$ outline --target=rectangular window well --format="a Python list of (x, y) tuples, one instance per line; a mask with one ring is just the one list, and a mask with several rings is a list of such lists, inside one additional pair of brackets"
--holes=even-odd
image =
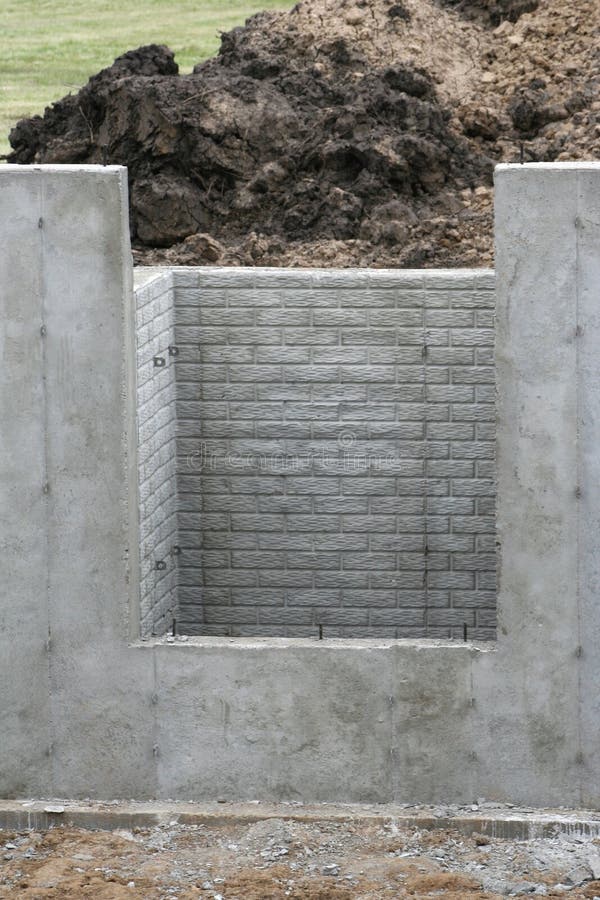
[(493, 343), (494, 277), (491, 271), (325, 271), (173, 268), (136, 271), (139, 473), (141, 549), (141, 629), (143, 638), (175, 631), (187, 635), (495, 639), (494, 394)]

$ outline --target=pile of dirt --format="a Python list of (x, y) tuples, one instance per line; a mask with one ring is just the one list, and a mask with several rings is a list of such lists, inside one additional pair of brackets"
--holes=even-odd
[(262, 13), (222, 37), (220, 54), (182, 77), (169, 49), (152, 45), (128, 53), (94, 77), (77, 95), (69, 95), (37, 117), (20, 122), (11, 134), (10, 163), (73, 162), (124, 164), (129, 168), (132, 236), (136, 262), (179, 264), (373, 266), (443, 266), (488, 265), (492, 262), (492, 172), (496, 162), (598, 158), (600, 149), (600, 9), (594, 0), (414, 0), (304, 0), (288, 13)]

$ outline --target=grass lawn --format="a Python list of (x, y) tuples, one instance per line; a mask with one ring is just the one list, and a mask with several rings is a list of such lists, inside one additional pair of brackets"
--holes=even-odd
[(147, 43), (163, 43), (171, 47), (182, 72), (190, 71), (195, 63), (214, 54), (219, 44), (219, 33), (242, 23), (250, 15), (263, 9), (291, 7), (292, 3), (279, 0), (190, 0), (138, 0), (134, 3), (110, 0), (0, 0), (0, 155), (9, 152), (8, 133), (16, 121), (25, 116), (42, 112), (47, 105), (82, 86), (92, 74), (111, 64), (115, 57), (126, 51)]

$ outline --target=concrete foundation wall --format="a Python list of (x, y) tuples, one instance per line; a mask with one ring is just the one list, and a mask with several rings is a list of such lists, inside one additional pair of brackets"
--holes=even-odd
[(487, 639), (495, 636), (493, 273), (483, 271), (423, 272), (173, 269), (175, 314), (181, 560), (178, 617), (186, 634), (314, 637), (320, 624), (327, 637), (449, 637)]
[(599, 806), (600, 792), (598, 681), (598, 515), (600, 390), (596, 373), (600, 336), (600, 164), (499, 167), (497, 174), (497, 315), (499, 615), (498, 642), (204, 637), (139, 639), (139, 523), (134, 328), (125, 171), (114, 167), (0, 167), (0, 217), (4, 230), (0, 259), (0, 343), (10, 379), (0, 388), (0, 537), (4, 566), (0, 600), (0, 792), (6, 796), (131, 797), (426, 802), (471, 802), (478, 797), (535, 805)]

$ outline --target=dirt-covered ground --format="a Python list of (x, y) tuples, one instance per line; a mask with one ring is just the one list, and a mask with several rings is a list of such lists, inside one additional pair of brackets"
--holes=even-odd
[(38, 117), (21, 122), (12, 133), (10, 162), (111, 162), (129, 166), (132, 234), (137, 263), (369, 266), (484, 266), (492, 263), (492, 171), (497, 162), (600, 159), (600, 4), (595, 0), (304, 0), (288, 12), (260, 14), (222, 37), (221, 54), (182, 77), (169, 49), (151, 46), (132, 51), (92, 79), (77, 95), (69, 95)]
[(600, 895), (600, 839), (566, 835), (525, 841), (500, 840), (475, 833), (467, 838), (458, 831), (443, 829), (429, 831), (400, 825), (395, 821), (300, 821), (276, 817), (251, 824), (197, 825), (168, 824), (150, 829), (91, 832), (72, 828), (0, 833), (0, 898), (119, 900), (123, 898), (164, 898), (227, 900), (285, 900), (374, 900), (378, 898), (490, 898), (531, 894), (551, 897), (594, 898)]

